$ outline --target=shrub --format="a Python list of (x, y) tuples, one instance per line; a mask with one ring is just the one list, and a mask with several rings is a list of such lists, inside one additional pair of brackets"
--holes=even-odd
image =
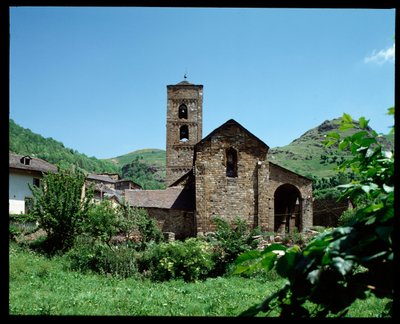
[(74, 246), (67, 254), (67, 258), (70, 262), (70, 266), (71, 270), (77, 270), (83, 272), (92, 271), (96, 273), (112, 275), (113, 276), (123, 278), (138, 274), (136, 262), (136, 252), (126, 245), (122, 245), (114, 246), (106, 244), (98, 240), (94, 240), (87, 237), (81, 236), (76, 240), (76, 244)]
[(213, 258), (215, 265), (213, 270), (210, 276), (218, 276), (229, 272), (229, 265), (232, 264), (239, 254), (250, 249), (254, 241), (252, 235), (260, 233), (258, 229), (250, 231), (245, 221), (238, 217), (231, 224), (227, 221), (220, 217), (214, 217), (213, 221), (216, 223), (216, 232), (206, 237), (206, 240), (213, 245)]
[(103, 242), (109, 242), (113, 236), (117, 234), (119, 229), (118, 226), (118, 217), (117, 210), (112, 206), (111, 202), (107, 200), (102, 200), (99, 205), (94, 205), (89, 211), (87, 217), (82, 224), (81, 232), (91, 237), (95, 240), (99, 240)]
[(157, 243), (163, 241), (163, 235), (160, 229), (159, 229), (155, 220), (150, 218), (146, 210), (141, 208), (133, 208), (126, 204), (121, 204), (117, 210), (119, 219), (118, 223), (119, 233), (123, 234), (127, 237), (132, 234), (136, 234), (137, 238), (134, 245), (137, 250), (144, 250), (149, 242), (155, 242)]
[(138, 261), (140, 271), (147, 273), (152, 280), (160, 281), (164, 281), (172, 279), (181, 279), (190, 282), (206, 278), (213, 267), (212, 252), (212, 248), (210, 244), (202, 240), (195, 238), (190, 238), (183, 241), (176, 241), (167, 243), (153, 244), (144, 252)]
[(29, 214), (10, 214), (9, 217), (9, 237), (10, 239), (15, 241), (19, 237), (25, 235), (31, 234), (37, 230), (38, 226), (35, 220), (35, 217)]

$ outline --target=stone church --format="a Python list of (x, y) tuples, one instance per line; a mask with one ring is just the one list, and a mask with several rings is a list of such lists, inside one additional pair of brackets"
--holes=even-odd
[(203, 138), (202, 132), (203, 86), (190, 83), (185, 80), (177, 84), (167, 86), (166, 154), (166, 182), (168, 187), (163, 190), (125, 190), (125, 198), (131, 206), (145, 208), (151, 217), (156, 219), (163, 232), (172, 232), (179, 239), (214, 231), (213, 217), (218, 216), (230, 222), (239, 217), (247, 222), (250, 227), (259, 227), (266, 231), (282, 232), (290, 232), (296, 229), (302, 231), (311, 226), (313, 221), (312, 202), (312, 181), (306, 178), (267, 160), (269, 146), (236, 121), (230, 119)]

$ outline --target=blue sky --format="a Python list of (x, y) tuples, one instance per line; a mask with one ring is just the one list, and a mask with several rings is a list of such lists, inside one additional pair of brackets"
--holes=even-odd
[(370, 120), (370, 125), (378, 132), (387, 133), (394, 120), (386, 114), (388, 108), (394, 105), (394, 55), (395, 9), (269, 9), (225, 8), (55, 7), (10, 7), (10, 100), (9, 115), (16, 123), (46, 137), (51, 137), (82, 153), (99, 158), (110, 158), (143, 148), (165, 149), (167, 85), (179, 83), (187, 72), (188, 82), (204, 85), (203, 122), (203, 137), (232, 117), (271, 147), (284, 146), (326, 120), (340, 117), (345, 112), (357, 119), (362, 116)]

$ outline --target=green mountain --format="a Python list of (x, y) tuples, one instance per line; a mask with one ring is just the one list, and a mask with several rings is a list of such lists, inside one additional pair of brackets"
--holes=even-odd
[(116, 165), (108, 161), (100, 160), (94, 157), (89, 157), (70, 148), (66, 148), (62, 143), (51, 138), (45, 138), (39, 134), (33, 133), (30, 129), (24, 128), (15, 123), (12, 119), (9, 119), (9, 151), (17, 154), (26, 155), (43, 159), (53, 164), (63, 167), (69, 167), (73, 165), (82, 170), (95, 173), (108, 172), (118, 172), (119, 170)]
[[(327, 120), (318, 126), (309, 130), (286, 146), (274, 148), (270, 149), (268, 159), (272, 162), (300, 174), (311, 178), (315, 177), (320, 178), (330, 177), (336, 174), (335, 168), (337, 164), (350, 156), (350, 151), (339, 151), (336, 146), (326, 147), (323, 143), (326, 135), (331, 132), (338, 132), (342, 137), (352, 135), (360, 129), (357, 121), (353, 121), (356, 127), (345, 132), (339, 131), (340, 121), (340, 117), (332, 120)], [(382, 135), (379, 139), (387, 149), (393, 149), (393, 135)], [(368, 127), (367, 130), (370, 134), (373, 130)]]
[(165, 170), (166, 160), (166, 154), (165, 150), (157, 149), (140, 149), (142, 150), (137, 150), (126, 154), (105, 160), (110, 162), (120, 167), (124, 166), (126, 164), (131, 162), (137, 158), (146, 164), (153, 166), (158, 167)]

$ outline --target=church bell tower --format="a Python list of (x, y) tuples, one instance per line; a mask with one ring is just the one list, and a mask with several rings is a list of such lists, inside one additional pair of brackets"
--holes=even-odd
[(186, 81), (186, 74), (185, 80), (175, 85), (167, 85), (167, 119), (166, 126), (167, 130), (166, 147), (166, 186), (170, 185), (193, 168), (194, 145), (202, 139), (202, 116), (203, 94), (203, 85), (198, 85), (192, 84)]

